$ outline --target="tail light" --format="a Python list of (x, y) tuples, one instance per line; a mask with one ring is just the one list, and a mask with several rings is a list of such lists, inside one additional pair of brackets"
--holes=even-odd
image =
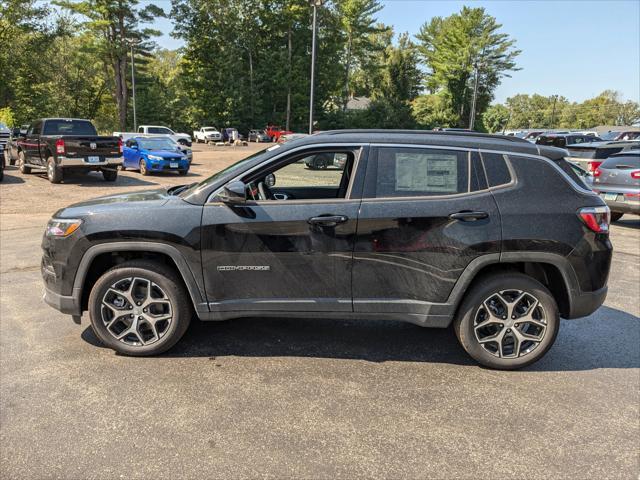
[(119, 153), (122, 154), (123, 152), (123, 142), (122, 138), (119, 138)]
[(65, 144), (64, 139), (60, 138), (61, 139), (57, 139), (55, 145), (57, 154), (64, 154), (65, 152)]
[(593, 177), (597, 177), (601, 176), (601, 171), (598, 166), (592, 173)]
[(610, 209), (606, 206), (601, 206), (597, 207), (589, 207), (581, 208), (578, 212), (579, 217), (590, 230), (596, 233), (606, 233), (609, 231), (610, 217)]
[(636, 171), (631, 172), (631, 177), (635, 179), (640, 179), (640, 170), (636, 170)]
[(588, 163), (588, 171), (594, 173), (597, 169), (602, 163), (602, 161), (591, 161), (589, 162)]

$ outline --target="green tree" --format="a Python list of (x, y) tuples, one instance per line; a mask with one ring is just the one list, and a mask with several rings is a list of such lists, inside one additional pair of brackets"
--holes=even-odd
[(498, 104), (489, 106), (484, 113), (482, 120), (482, 123), (489, 133), (500, 133), (507, 128), (510, 117), (509, 109), (503, 105)]
[(138, 0), (58, 0), (54, 3), (83, 19), (82, 26), (93, 38), (93, 52), (103, 63), (104, 68), (110, 72), (112, 92), (118, 111), (118, 122), (120, 130), (125, 130), (127, 125), (127, 116), (129, 96), (128, 77), (129, 73), (128, 64), (128, 56), (131, 43), (136, 43), (138, 52), (151, 48), (150, 39), (160, 34), (157, 30), (142, 27), (147, 23), (152, 22), (154, 18), (165, 15), (163, 10), (152, 3), (140, 9)]
[(502, 77), (509, 76), (509, 72), (517, 70), (515, 60), (520, 51), (515, 48), (515, 41), (506, 34), (500, 33), (501, 25), (482, 8), (463, 7), (461, 12), (445, 18), (436, 17), (424, 24), (416, 37), (419, 41), (419, 49), (428, 69), (426, 87), (431, 92), (446, 90), (451, 100), (452, 106), (458, 117), (458, 126), (468, 126), (473, 95), (476, 85), (475, 79), (477, 74), (477, 93), (476, 110), (478, 118), (488, 106), (493, 97), (494, 90), (500, 83)]

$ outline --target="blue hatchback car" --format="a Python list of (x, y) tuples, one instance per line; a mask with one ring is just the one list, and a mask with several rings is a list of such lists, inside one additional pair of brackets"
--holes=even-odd
[(169, 171), (176, 171), (181, 175), (186, 175), (190, 167), (190, 160), (186, 154), (181, 150), (178, 144), (168, 137), (132, 137), (126, 141), (123, 150), (123, 170), (128, 168), (139, 170), (142, 175), (148, 175), (152, 172)]

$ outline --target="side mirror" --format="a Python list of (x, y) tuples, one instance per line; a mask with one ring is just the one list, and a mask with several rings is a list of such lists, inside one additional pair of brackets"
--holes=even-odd
[(231, 204), (242, 204), (246, 202), (246, 185), (241, 181), (234, 181), (224, 186), (222, 191), (217, 195), (218, 199), (224, 203)]

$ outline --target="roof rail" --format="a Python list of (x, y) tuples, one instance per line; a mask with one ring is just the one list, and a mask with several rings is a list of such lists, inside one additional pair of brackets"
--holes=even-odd
[(447, 131), (419, 130), (387, 129), (344, 129), (342, 130), (333, 130), (317, 132), (313, 135), (331, 135), (354, 134), (394, 134), (417, 135), (451, 136), (462, 137), (467, 137), (486, 138), (496, 140), (504, 140), (513, 142), (530, 144), (530, 142), (519, 137), (477, 132)]

